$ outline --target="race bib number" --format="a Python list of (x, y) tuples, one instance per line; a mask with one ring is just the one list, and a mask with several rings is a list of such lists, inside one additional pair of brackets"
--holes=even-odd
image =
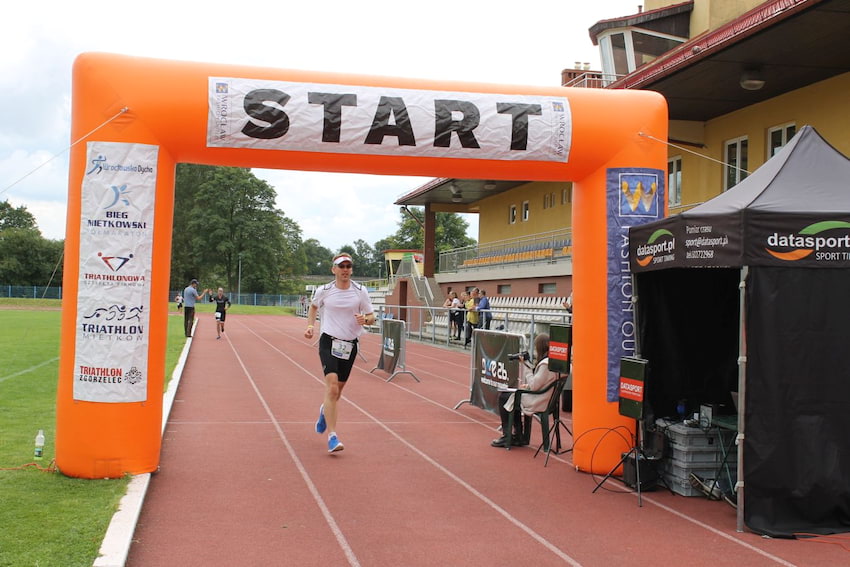
[(344, 360), (350, 360), (353, 350), (354, 343), (338, 339), (333, 339), (331, 347), (331, 352), (334, 357)]

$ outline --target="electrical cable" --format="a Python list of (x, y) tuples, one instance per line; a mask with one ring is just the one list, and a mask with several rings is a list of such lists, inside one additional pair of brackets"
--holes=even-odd
[(129, 107), (124, 107), (115, 114), (93, 129), (73, 142), (63, 150), (55, 154), (47, 160), (34, 168), (20, 178), (15, 181), (1, 190), (0, 191), (0, 195), (19, 183), (52, 161), (72, 148), (80, 142), (87, 138), (123, 114), (129, 111)]
[(33, 462), (29, 463), (16, 467), (0, 468), (0, 471), (5, 471), (22, 470), (33, 469), (37, 470), (41, 472), (52, 473), (57, 472), (57, 469), (55, 465), (55, 459), (49, 463), (48, 467), (43, 467), (38, 463)]
[[(605, 433), (600, 437), (591, 453), (590, 462), (590, 470), (591, 478), (596, 482), (597, 475), (591, 471), (593, 471), (593, 461), (596, 452), (605, 438), (610, 434), (615, 433), (619, 435), (622, 440), (626, 443), (628, 447), (634, 446), (632, 440), (632, 445), (628, 445), (630, 440), (618, 430), (625, 430), (633, 440), (634, 438), (631, 433), (631, 432), (626, 426), (622, 425), (613, 428), (598, 427), (589, 429), (584, 432), (573, 440), (573, 447), (574, 451), (578, 442), (586, 435), (591, 432), (598, 431), (604, 431)], [(608, 489), (603, 486), (602, 489), (613, 492), (619, 492)]]
[(662, 140), (651, 135), (639, 131), (639, 135), (664, 144), (671, 147), (690, 153), (697, 156), (740, 171), (750, 176), (751, 172), (743, 168), (699, 153), (679, 145), (671, 143), (672, 142)]

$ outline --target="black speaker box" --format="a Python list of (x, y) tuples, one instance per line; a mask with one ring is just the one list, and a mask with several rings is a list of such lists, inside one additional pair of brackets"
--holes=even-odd
[[(653, 463), (641, 455), (637, 460), (640, 465), (640, 492), (646, 492), (653, 491), (657, 487), (658, 477), (656, 470)], [(624, 462), (623, 469), (623, 481), (629, 488), (637, 488), (637, 472), (635, 464), (635, 453), (630, 453)]]

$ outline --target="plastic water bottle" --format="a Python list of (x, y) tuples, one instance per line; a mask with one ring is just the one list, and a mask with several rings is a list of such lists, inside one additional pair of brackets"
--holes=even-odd
[(40, 429), (37, 434), (35, 438), (35, 442), (34, 457), (36, 460), (40, 460), (43, 458), (43, 454), (45, 441), (44, 432)]

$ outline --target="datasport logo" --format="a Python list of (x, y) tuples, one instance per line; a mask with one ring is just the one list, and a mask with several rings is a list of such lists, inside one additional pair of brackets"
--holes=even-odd
[(765, 251), (777, 259), (790, 262), (797, 261), (808, 258), (818, 261), (829, 261), (850, 260), (850, 222), (842, 221), (821, 221), (809, 225), (795, 233), (782, 234), (777, 231), (767, 237)]
[(675, 248), (675, 238), (672, 232), (666, 229), (657, 229), (649, 238), (646, 244), (639, 245), (636, 249), (636, 261), (640, 266), (645, 267), (654, 262), (665, 261)]

